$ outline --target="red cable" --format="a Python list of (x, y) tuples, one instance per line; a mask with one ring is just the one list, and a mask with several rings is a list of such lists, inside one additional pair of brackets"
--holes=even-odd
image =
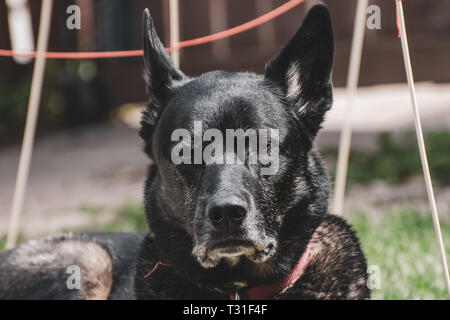
[(251, 29), (269, 21), (290, 10), (304, 1), (305, 0), (291, 0), (269, 12), (259, 17), (240, 25), (227, 30), (216, 33), (206, 36), (173, 44), (172, 46), (175, 50), (180, 48), (198, 45), (214, 41), (235, 35)]
[[(227, 30), (201, 37), (172, 44), (170, 48), (166, 48), (167, 51), (176, 50), (187, 47), (199, 45), (215, 41), (241, 33), (254, 28), (275, 18), (294, 8), (305, 1), (303, 0), (291, 0), (263, 15), (245, 23)], [(130, 50), (126, 51), (117, 51), (95, 52), (46, 52), (43, 54), (46, 58), (57, 59), (83, 59), (106, 58), (135, 57), (134, 56), (143, 56), (143, 50)], [(30, 57), (36, 57), (40, 54), (36, 52), (15, 52), (11, 50), (0, 49), (0, 56), (9, 57), (15, 56)]]
[[(57, 59), (82, 59), (105, 58), (115, 58), (124, 57), (143, 56), (143, 50), (130, 50), (128, 51), (116, 51), (94, 52), (45, 52), (44, 55), (46, 58)], [(40, 55), (38, 52), (16, 52), (9, 50), (0, 49), (0, 56), (10, 57), (14, 56), (27, 57), (36, 57)]]

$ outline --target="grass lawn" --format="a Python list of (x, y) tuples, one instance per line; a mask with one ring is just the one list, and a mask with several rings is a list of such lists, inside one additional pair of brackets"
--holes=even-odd
[[(413, 211), (407, 212), (396, 212), (388, 213), (380, 222), (374, 223), (368, 216), (361, 214), (356, 216), (350, 221), (357, 232), (368, 261), (368, 265), (377, 265), (380, 271), (381, 279), (381, 288), (372, 290), (372, 299), (447, 299), (445, 285), (431, 216), (424, 217)], [(443, 234), (447, 257), (450, 257), (450, 225), (441, 222), (441, 230)]]
[(6, 243), (6, 236), (0, 236), (0, 252), (4, 250)]
[[(397, 136), (387, 133), (379, 134), (377, 141), (378, 150), (371, 152), (360, 150), (352, 150), (350, 154), (348, 172), (348, 178), (349, 182), (370, 183), (376, 180), (382, 180), (392, 184), (397, 184), (403, 182), (412, 177), (422, 175), (422, 169), (416, 139), (415, 133), (411, 132), (406, 132)], [(425, 134), (425, 139), (431, 174), (434, 182), (443, 185), (450, 185), (450, 131), (437, 131), (435, 132), (429, 132)], [(337, 152), (336, 148), (321, 149), (321, 154), (327, 162), (330, 175), (334, 178)]]
[[(387, 214), (377, 224), (366, 215), (362, 214), (356, 215), (350, 220), (360, 239), (368, 261), (368, 265), (377, 265), (380, 271), (380, 289), (372, 289), (372, 299), (446, 299), (445, 288), (431, 216), (424, 217), (413, 211), (408, 212), (395, 212)], [(86, 214), (92, 215), (93, 219), (92, 227), (72, 232), (89, 231), (122, 231), (145, 230), (146, 226), (142, 206), (128, 203), (123, 208), (115, 219), (105, 225), (99, 225), (95, 223), (96, 209), (85, 209)], [(450, 225), (441, 223), (441, 225), (448, 256), (450, 256)], [(4, 249), (5, 237), (0, 237), (0, 251)]]

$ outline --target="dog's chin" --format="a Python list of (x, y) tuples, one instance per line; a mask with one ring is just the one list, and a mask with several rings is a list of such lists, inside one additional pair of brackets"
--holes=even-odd
[(242, 259), (246, 259), (254, 263), (263, 263), (270, 259), (275, 253), (276, 248), (274, 244), (270, 243), (264, 246), (258, 245), (251, 241), (245, 240), (227, 240), (209, 245), (195, 246), (193, 253), (203, 268), (215, 268), (222, 260), (231, 266), (237, 265)]

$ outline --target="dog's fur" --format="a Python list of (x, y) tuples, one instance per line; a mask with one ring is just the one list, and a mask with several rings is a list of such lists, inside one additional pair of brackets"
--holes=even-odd
[[(328, 214), (329, 181), (323, 166), (313, 147), (314, 139), (332, 102), (333, 35), (328, 10), (324, 5), (316, 5), (308, 13), (299, 29), (284, 48), (267, 66), (265, 76), (248, 73), (211, 72), (195, 78), (186, 77), (172, 62), (156, 34), (149, 12), (145, 11), (143, 16), (145, 77), (150, 100), (143, 114), (141, 136), (145, 142), (145, 151), (152, 161), (145, 186), (145, 209), (150, 231), (145, 234), (97, 234), (59, 237), (29, 242), (0, 255), (0, 298), (64, 298), (211, 299), (227, 299), (236, 292), (244, 292), (248, 288), (279, 281), (293, 269), (309, 243), (310, 253), (306, 267), (300, 278), (272, 298), (277, 299), (368, 299), (370, 294), (367, 285), (366, 262), (355, 234), (343, 219)], [(194, 121), (202, 121), (203, 129), (215, 128), (224, 133), (226, 129), (275, 128), (280, 131), (279, 168), (275, 175), (267, 176), (261, 174), (262, 165), (174, 164), (170, 158), (172, 146), (171, 133), (178, 128), (185, 128), (192, 133)], [(64, 284), (67, 265), (79, 265), (84, 276), (82, 290), (69, 291)], [(212, 208), (220, 211), (219, 226), (211, 216)], [(229, 220), (229, 215), (238, 213), (236, 220)]]

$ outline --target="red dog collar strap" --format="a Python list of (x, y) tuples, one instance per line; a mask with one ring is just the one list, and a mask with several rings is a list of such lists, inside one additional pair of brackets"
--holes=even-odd
[[(248, 289), (243, 294), (238, 292), (234, 295), (230, 295), (230, 300), (240, 300), (242, 296), (246, 300), (264, 300), (268, 299), (281, 292), (291, 285), (295, 283), (300, 277), (303, 273), (306, 267), (309, 258), (310, 252), (310, 244), (308, 244), (304, 252), (297, 263), (293, 270), (285, 277), (278, 282), (272, 284), (259, 286)], [(171, 267), (171, 265), (158, 261), (151, 271), (150, 271), (143, 277), (145, 278), (149, 277), (153, 272), (155, 272), (160, 265), (162, 266)]]
[[(303, 273), (306, 267), (309, 258), (310, 252), (310, 244), (308, 244), (304, 252), (297, 263), (293, 270), (284, 278), (280, 281), (272, 284), (259, 286), (246, 290), (244, 296), (242, 298), (250, 300), (264, 300), (268, 299), (281, 292), (291, 285), (295, 283), (300, 277)], [(237, 300), (241, 299), (241, 296), (238, 291), (235, 295), (230, 295), (230, 300)]]

